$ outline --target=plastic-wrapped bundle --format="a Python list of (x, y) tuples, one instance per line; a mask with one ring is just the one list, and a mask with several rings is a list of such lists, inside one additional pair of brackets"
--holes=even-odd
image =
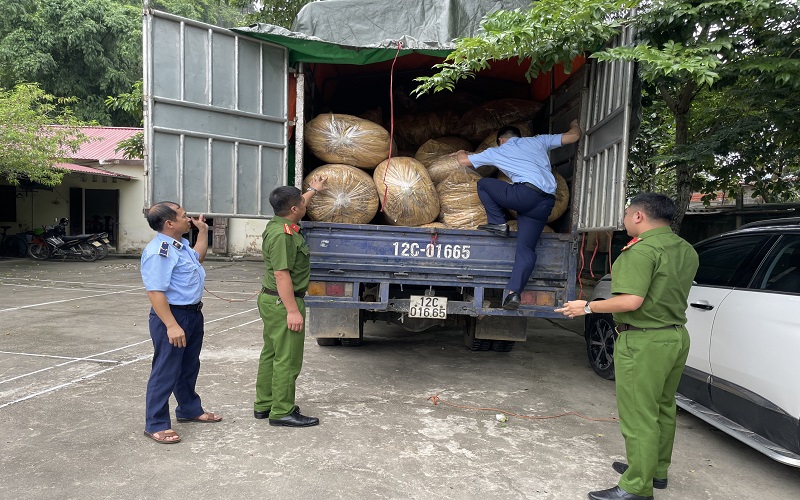
[[(557, 172), (554, 169), (552, 172), (555, 178), (557, 185), (555, 196), (556, 196), (555, 204), (547, 221), (548, 223), (557, 219), (563, 215), (569, 205), (570, 197), (569, 189), (566, 180)], [(497, 178), (511, 184), (510, 178), (501, 172), (499, 173)], [(517, 215), (515, 211), (510, 211), (515, 218)]]
[(438, 184), (437, 189), (440, 205), (440, 213), (439, 220), (451, 228), (470, 229), (476, 229), (478, 225), (487, 223), (486, 211), (477, 194), (477, 183), (482, 177), (471, 169), (454, 171)]
[[(475, 152), (481, 152), (491, 147), (497, 147), (497, 133), (501, 127), (499, 127), (495, 130), (491, 131), (476, 149)], [(532, 128), (529, 121), (512, 123), (511, 125), (519, 129), (522, 137), (528, 137), (532, 136)]]
[(405, 150), (416, 150), (429, 139), (451, 135), (453, 129), (458, 121), (459, 114), (454, 111), (443, 110), (430, 112), (401, 115), (395, 118), (394, 138), (399, 148)]
[(532, 119), (543, 107), (542, 103), (527, 100), (511, 98), (489, 101), (474, 108), (463, 115), (459, 121), (459, 126), (455, 128), (454, 132), (472, 141), (482, 141), (492, 130), (496, 130), (506, 124)]
[(458, 160), (455, 156), (445, 155), (435, 160), (427, 167), (427, 171), (434, 184), (438, 184), (441, 182), (453, 172), (466, 171), (476, 171), (471, 167), (464, 167), (459, 164)]
[(421, 162), (425, 167), (429, 167), (431, 163), (440, 157), (462, 150), (469, 151), (472, 147), (471, 143), (465, 139), (453, 136), (448, 136), (435, 139), (431, 139), (425, 142), (417, 151), (414, 158)]
[(441, 222), (430, 222), (432, 223), (423, 224), (417, 227), (430, 228), (435, 228), (439, 229), (439, 228), (443, 229), (448, 227), (447, 225)]
[(424, 166), (414, 158), (406, 157), (398, 157), (381, 162), (374, 171), (373, 178), (378, 192), (378, 196), (383, 205), (383, 211), (390, 224), (401, 226), (417, 226), (434, 221), (439, 213), (439, 200), (433, 184)]
[(310, 184), (311, 179), (315, 176), (327, 177), (326, 185), (327, 189), (313, 196), (307, 207), (307, 215), (311, 220), (340, 223), (365, 224), (371, 221), (376, 215), (379, 205), (378, 195), (372, 177), (364, 171), (349, 165), (339, 164), (328, 164), (319, 167), (307, 175), (303, 183), (304, 191)]
[(319, 159), (332, 164), (345, 164), (368, 169), (374, 169), (377, 164), (389, 157), (390, 140), (388, 131), (380, 125), (365, 119), (350, 115), (329, 113), (319, 115), (307, 123), (305, 129), (305, 143)]

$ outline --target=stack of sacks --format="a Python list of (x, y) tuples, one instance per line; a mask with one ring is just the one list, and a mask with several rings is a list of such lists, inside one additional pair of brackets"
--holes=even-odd
[(345, 114), (334, 114), (329, 113), (319, 115), (307, 123), (305, 127), (305, 142), (316, 157), (328, 163), (335, 164), (345, 164), (367, 169), (373, 169), (381, 162), (389, 157), (390, 136), (387, 130), (381, 126), (368, 120)]
[(431, 139), (425, 142), (417, 151), (414, 158), (421, 162), (425, 167), (429, 167), (433, 161), (443, 156), (462, 150), (469, 151), (472, 146), (470, 142), (460, 137), (448, 136), (435, 139)]
[(457, 172), (469, 171), (476, 172), (475, 168), (469, 167), (464, 167), (460, 165), (456, 156), (454, 155), (446, 155), (438, 158), (429, 165), (427, 169), (429, 175), (434, 184), (439, 184), (452, 173)]
[(437, 185), (437, 191), (441, 208), (439, 220), (451, 228), (468, 229), (477, 229), (478, 225), (487, 223), (486, 211), (477, 194), (477, 182), (483, 178), (472, 169), (461, 169), (451, 173)]
[(443, 110), (437, 111), (402, 115), (395, 118), (394, 131), (394, 138), (398, 146), (402, 150), (416, 151), (420, 146), (430, 139), (451, 135), (453, 129), (458, 122), (459, 114), (454, 111)]
[(307, 215), (311, 220), (327, 222), (358, 224), (365, 224), (370, 222), (376, 215), (379, 205), (378, 194), (372, 177), (364, 171), (349, 165), (339, 164), (326, 164), (314, 170), (304, 179), (303, 186), (304, 192), (310, 184), (311, 180), (314, 176), (327, 177), (326, 185), (327, 189), (312, 197), (307, 207)]
[(399, 157), (381, 162), (374, 171), (373, 177), (384, 212), (390, 224), (400, 226), (417, 226), (433, 222), (439, 214), (439, 200), (433, 183), (426, 169), (419, 161), (409, 157)]
[(506, 124), (530, 120), (543, 108), (543, 103), (520, 99), (501, 99), (484, 103), (470, 110), (462, 116), (458, 126), (453, 130), (456, 134), (475, 142), (484, 140), (490, 132), (495, 131)]
[[(481, 152), (489, 148), (497, 146), (497, 133), (501, 127), (499, 127), (495, 130), (491, 131), (475, 150), (477, 152)], [(522, 137), (528, 137), (532, 136), (532, 128), (529, 121), (520, 122), (510, 124), (519, 129)]]

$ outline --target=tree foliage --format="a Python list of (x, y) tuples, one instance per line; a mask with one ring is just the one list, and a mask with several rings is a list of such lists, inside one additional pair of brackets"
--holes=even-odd
[[(679, 228), (697, 178), (706, 169), (714, 169), (719, 157), (738, 158), (740, 166), (756, 157), (719, 154), (713, 150), (700, 150), (691, 146), (700, 139), (700, 129), (689, 130), (696, 98), (705, 92), (719, 92), (746, 79), (760, 87), (797, 89), (800, 85), (800, 54), (797, 50), (799, 10), (795, 0), (645, 0), (641, 1), (583, 0), (540, 0), (529, 11), (499, 12), (485, 18), (482, 24), (485, 32), (476, 37), (458, 40), (456, 49), (439, 68), (439, 74), (420, 79), (419, 93), (452, 89), (458, 80), (468, 77), (491, 64), (491, 60), (518, 56), (536, 61), (529, 71), (529, 78), (552, 68), (556, 62), (569, 60), (585, 50), (598, 60), (626, 60), (638, 62), (641, 76), (653, 95), (658, 96), (672, 117), (672, 154), (658, 159), (659, 169), (674, 169), (674, 191), (680, 211), (674, 227)], [(637, 28), (638, 38), (633, 46), (602, 50), (602, 45), (613, 35), (619, 32), (622, 23), (631, 23)], [(741, 174), (741, 168), (715, 169), (715, 174)], [(778, 137), (762, 127), (763, 141), (771, 141)], [(710, 137), (717, 124), (709, 123), (704, 135)], [(623, 18), (616, 14), (637, 6), (636, 10)], [(715, 179), (716, 175), (706, 172), (704, 179)], [(745, 179), (758, 177), (757, 171)]]
[[(21, 84), (10, 90), (0, 89), (0, 174), (13, 184), (18, 184), (20, 178), (26, 178), (47, 186), (54, 186), (60, 184), (64, 171), (52, 169), (55, 163), (62, 162), (78, 149), (87, 138), (79, 129), (82, 124), (72, 114), (68, 106), (76, 100), (65, 98), (58, 98), (45, 92), (35, 84)], [(50, 125), (62, 125), (57, 128)]]
[(313, 0), (266, 0), (259, 2), (254, 2), (251, 0), (228, 0), (231, 5), (244, 9), (250, 8), (253, 11), (245, 16), (246, 24), (263, 23), (275, 25), (290, 29), (297, 14), (302, 7)]
[(77, 97), (73, 107), (76, 116), (83, 120), (92, 120), (105, 124), (113, 123), (117, 117), (111, 115), (104, 104), (105, 96), (125, 91), (141, 76), (141, 9), (122, 2), (104, 0), (0, 0), (0, 86), (10, 88), (19, 83), (38, 82), (46, 93), (59, 97)]
[(251, 10), (254, 2), (250, 1), (224, 0), (149, 0), (149, 6), (154, 9), (174, 14), (183, 17), (227, 28), (242, 26), (245, 22), (245, 13)]
[[(140, 80), (134, 83), (130, 92), (121, 94), (117, 96), (110, 96), (106, 99), (105, 104), (109, 109), (123, 111), (132, 118), (137, 120), (140, 126), (143, 122), (143, 82)], [(123, 151), (123, 156), (127, 159), (139, 159), (144, 157), (144, 144), (143, 133), (139, 132), (128, 139), (119, 142), (115, 150), (116, 152)]]

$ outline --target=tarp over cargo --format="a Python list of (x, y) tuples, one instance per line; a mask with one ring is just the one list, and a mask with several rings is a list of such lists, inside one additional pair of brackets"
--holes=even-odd
[(296, 17), (292, 30), (268, 24), (258, 24), (247, 27), (236, 28), (232, 31), (275, 43), (288, 48), (290, 65), (297, 62), (365, 65), (389, 60), (395, 57), (399, 43), (402, 55), (413, 53), (444, 57), (455, 48), (454, 39), (474, 36), (480, 29), (480, 22), (485, 15), (500, 10), (526, 9), (532, 4), (531, 0), (324, 0), (310, 3), (303, 7)]

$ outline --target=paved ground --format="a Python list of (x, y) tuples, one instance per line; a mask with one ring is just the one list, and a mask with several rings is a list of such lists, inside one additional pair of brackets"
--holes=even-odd
[[(610, 462), (624, 456), (617, 424), (571, 417), (531, 421), (513, 416), (505, 423), (496, 421), (497, 410), (481, 411), (431, 404), (431, 395), (458, 405), (495, 408), (526, 415), (552, 415), (572, 411), (601, 419), (615, 416), (614, 385), (595, 376), (585, 363), (578, 322), (533, 321), (529, 328), (529, 340), (509, 353), (468, 353), (456, 329), (409, 335), (393, 325), (371, 324), (366, 327), (366, 344), (360, 348), (320, 347), (309, 338), (304, 369), (299, 380), (298, 401), (305, 413), (321, 417), (321, 426), (305, 429), (274, 428), (252, 418), (253, 384), (260, 345), (260, 321), (253, 301), (228, 303), (205, 294), (206, 342), (198, 387), (206, 408), (225, 415), (221, 424), (174, 424), (185, 440), (178, 445), (160, 446), (142, 436), (144, 392), (152, 353), (146, 322), (148, 303), (140, 283), (137, 260), (109, 258), (95, 263), (0, 260), (0, 410), (1, 426), (0, 499), (301, 498), (379, 499), (583, 499), (588, 490), (615, 484)], [(686, 413), (681, 413), (669, 490), (656, 492), (657, 499), (796, 499), (800, 490), (800, 471), (773, 462)], [(225, 298), (247, 299), (257, 290), (261, 272), (258, 262), (207, 262), (208, 290)]]

